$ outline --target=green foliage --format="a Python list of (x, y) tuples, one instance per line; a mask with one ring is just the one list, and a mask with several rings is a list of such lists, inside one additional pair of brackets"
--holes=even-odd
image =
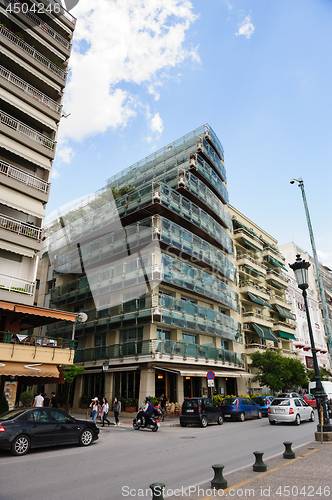
[(62, 369), (63, 374), (65, 379), (65, 382), (70, 385), (71, 384), (72, 384), (76, 376), (80, 373), (84, 371), (84, 368), (82, 367), (78, 367), (75, 365), (71, 365), (70, 364), (69, 369), (63, 366)]
[(125, 406), (126, 408), (131, 407), (137, 407), (137, 400), (134, 398), (129, 398), (125, 400)]
[(80, 399), (80, 404), (90, 404), (91, 400), (92, 399), (88, 396), (86, 396), (82, 395)]
[(223, 398), (219, 393), (218, 395), (214, 395), (213, 398), (214, 403), (218, 404), (219, 405), (220, 405), (223, 399)]
[(0, 398), (0, 414), (5, 412), (9, 410), (8, 402), (7, 401), (4, 392)]
[(155, 405), (158, 405), (159, 403), (159, 401), (157, 397), (151, 396), (150, 397), (151, 402)]
[(24, 392), (23, 391), (20, 395), (20, 400), (23, 406), (26, 407), (30, 406), (34, 400), (34, 395), (32, 392), (28, 391)]
[(299, 386), (306, 383), (307, 378), (305, 368), (301, 361), (281, 356), (280, 351), (276, 352), (268, 350), (263, 353), (256, 351), (251, 355), (252, 367), (259, 369), (255, 380), (259, 382), (261, 387), (266, 386), (270, 388), (274, 392), (289, 388), (293, 386)]
[[(321, 380), (325, 381), (330, 379), (330, 378), (332, 375), (332, 374), (330, 371), (323, 367), (320, 367), (319, 369)], [(307, 370), (307, 376), (309, 381), (313, 382), (316, 380), (315, 377), (315, 371), (313, 370)]]
[(134, 186), (130, 185), (126, 186), (123, 186), (123, 187), (119, 189), (115, 188), (112, 188), (111, 187), (114, 200), (115, 200), (135, 190)]

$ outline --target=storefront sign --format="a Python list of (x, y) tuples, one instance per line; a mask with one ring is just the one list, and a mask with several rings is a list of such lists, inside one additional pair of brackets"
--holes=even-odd
[(308, 369), (314, 369), (313, 357), (310, 357), (306, 356), (306, 365)]
[(16, 381), (5, 381), (4, 386), (4, 392), (9, 408), (9, 410), (12, 410), (15, 404), (16, 399), (16, 395), (18, 382)]

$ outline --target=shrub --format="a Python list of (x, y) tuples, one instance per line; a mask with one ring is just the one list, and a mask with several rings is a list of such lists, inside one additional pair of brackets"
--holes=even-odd
[(28, 391), (24, 392), (22, 392), (20, 396), (20, 400), (23, 406), (26, 407), (31, 406), (32, 403), (34, 399), (34, 395), (32, 392)]
[(158, 405), (159, 403), (159, 401), (157, 397), (150, 396), (150, 399), (154, 406)]
[(0, 413), (3, 413), (9, 410), (8, 402), (7, 401), (4, 392), (0, 398)]

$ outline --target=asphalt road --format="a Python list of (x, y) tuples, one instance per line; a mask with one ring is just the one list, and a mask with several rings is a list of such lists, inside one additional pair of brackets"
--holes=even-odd
[[(199, 427), (161, 427), (157, 433), (146, 430), (134, 431), (130, 426), (108, 427), (101, 429), (99, 440), (86, 448), (72, 446), (32, 450), (25, 457), (12, 457), (6, 452), (0, 450), (0, 500), (46, 500), (50, 499), (83, 500), (119, 500), (129, 498), (150, 498), (149, 493), (142, 495), (139, 489), (149, 489), (149, 485), (154, 482), (162, 482), (172, 489), (197, 485), (212, 479), (213, 475), (212, 465), (218, 463), (225, 464), (224, 474), (230, 473), (254, 462), (253, 450), (263, 451), (266, 459), (284, 452), (283, 441), (292, 441), (294, 447), (313, 441), (317, 423), (304, 422), (298, 427), (286, 424), (270, 426), (266, 417), (261, 420), (250, 420), (243, 422), (225, 422), (222, 426), (212, 425), (204, 429)], [(129, 496), (129, 488), (134, 490)]]

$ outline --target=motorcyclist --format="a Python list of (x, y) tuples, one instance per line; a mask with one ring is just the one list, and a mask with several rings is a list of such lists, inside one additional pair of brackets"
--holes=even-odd
[(138, 416), (138, 422), (139, 424), (141, 420), (143, 424), (143, 425), (147, 424), (149, 420), (150, 416), (152, 416), (154, 413), (154, 406), (152, 402), (151, 403), (151, 398), (148, 396), (146, 399), (146, 403), (143, 409), (144, 410), (139, 411)]

